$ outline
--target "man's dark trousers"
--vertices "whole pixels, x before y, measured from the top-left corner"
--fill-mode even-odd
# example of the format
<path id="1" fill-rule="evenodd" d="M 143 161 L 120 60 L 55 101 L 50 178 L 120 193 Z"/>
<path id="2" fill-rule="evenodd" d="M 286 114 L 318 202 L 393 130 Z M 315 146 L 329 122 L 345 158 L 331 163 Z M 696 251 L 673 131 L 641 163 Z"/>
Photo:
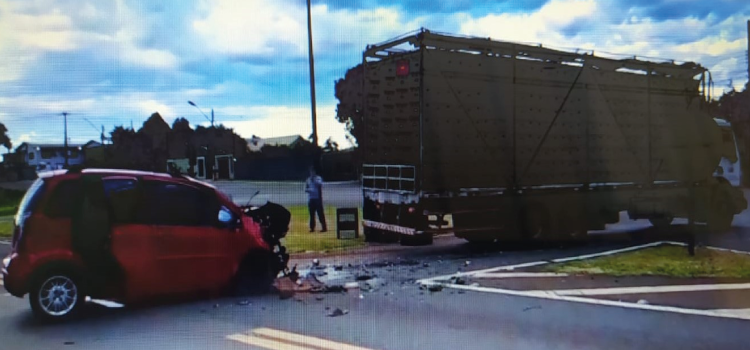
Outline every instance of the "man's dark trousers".
<path id="1" fill-rule="evenodd" d="M 311 231 L 314 231 L 316 222 L 315 223 L 315 218 L 316 212 L 322 227 L 322 231 L 327 231 L 327 227 L 323 210 L 323 205 L 321 199 L 309 199 L 308 205 L 310 218 L 309 225 Z"/>

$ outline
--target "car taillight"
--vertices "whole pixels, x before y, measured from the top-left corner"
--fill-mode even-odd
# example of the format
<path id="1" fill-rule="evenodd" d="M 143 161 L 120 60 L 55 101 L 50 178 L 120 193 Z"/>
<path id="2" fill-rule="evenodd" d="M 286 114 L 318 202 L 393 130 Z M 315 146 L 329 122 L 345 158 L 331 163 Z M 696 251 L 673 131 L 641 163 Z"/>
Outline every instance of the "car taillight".
<path id="1" fill-rule="evenodd" d="M 16 247 L 18 242 L 20 239 L 20 228 L 18 225 L 14 225 L 13 235 L 12 236 L 11 247 L 15 250 Z"/>
<path id="2" fill-rule="evenodd" d="M 400 60 L 395 64 L 397 64 L 396 71 L 397 76 L 405 76 L 409 74 L 410 70 L 410 65 L 408 60 Z"/>

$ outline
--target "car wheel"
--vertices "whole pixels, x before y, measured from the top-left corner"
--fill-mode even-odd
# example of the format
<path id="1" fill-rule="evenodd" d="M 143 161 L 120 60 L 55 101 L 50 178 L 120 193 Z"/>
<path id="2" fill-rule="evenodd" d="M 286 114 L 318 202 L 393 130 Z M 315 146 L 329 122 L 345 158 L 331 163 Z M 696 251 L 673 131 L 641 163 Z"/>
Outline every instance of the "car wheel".
<path id="1" fill-rule="evenodd" d="M 263 294 L 269 292 L 270 288 L 279 272 L 274 269 L 272 261 L 272 252 L 254 251 L 247 254 L 239 266 L 237 274 L 235 278 L 234 294 L 238 296 Z"/>
<path id="2" fill-rule="evenodd" d="M 32 287 L 29 296 L 29 300 L 32 311 L 34 315 L 45 321 L 62 321 L 75 317 L 85 303 L 85 292 L 79 278 L 75 275 L 69 272 L 59 271 L 61 272 L 46 273 L 41 275 L 32 282 Z"/>

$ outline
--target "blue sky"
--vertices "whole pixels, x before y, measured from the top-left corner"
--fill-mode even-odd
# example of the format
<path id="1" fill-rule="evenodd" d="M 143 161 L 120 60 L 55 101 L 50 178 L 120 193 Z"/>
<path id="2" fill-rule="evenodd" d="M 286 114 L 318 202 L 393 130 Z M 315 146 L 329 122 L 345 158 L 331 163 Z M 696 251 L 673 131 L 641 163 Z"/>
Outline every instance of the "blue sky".
<path id="1" fill-rule="evenodd" d="M 24 142 L 62 142 L 62 111 L 68 112 L 69 138 L 76 143 L 98 138 L 101 125 L 108 131 L 119 125 L 139 127 L 152 112 L 159 112 L 170 124 L 176 117 L 185 117 L 194 125 L 207 123 L 201 113 L 186 102 L 192 99 L 207 115 L 213 107 L 217 121 L 235 129 L 240 135 L 267 137 L 311 133 L 305 0 L 111 0 L 74 1 L 58 0 L 0 0 L 0 121 L 8 127 L 14 146 Z M 442 32 L 489 37 L 499 40 L 539 43 L 554 47 L 592 49 L 596 51 L 698 62 L 711 69 L 719 93 L 729 86 L 730 79 L 739 90 L 747 83 L 746 22 L 750 17 L 750 2 L 743 0 L 542 0 L 456 1 L 313 0 L 313 30 L 316 65 L 316 82 L 320 140 L 331 137 L 346 147 L 344 127 L 335 121 L 334 81 L 359 62 L 365 45 L 383 41 L 421 27 Z"/>

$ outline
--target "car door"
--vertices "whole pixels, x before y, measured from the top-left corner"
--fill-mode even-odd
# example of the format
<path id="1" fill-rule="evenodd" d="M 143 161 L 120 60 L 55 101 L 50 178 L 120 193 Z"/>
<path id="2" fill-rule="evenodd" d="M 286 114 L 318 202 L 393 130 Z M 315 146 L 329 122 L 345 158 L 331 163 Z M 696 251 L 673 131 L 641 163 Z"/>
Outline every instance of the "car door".
<path id="1" fill-rule="evenodd" d="M 143 192 L 141 209 L 144 221 L 152 223 L 152 227 L 156 232 L 156 258 L 155 267 L 164 278 L 164 283 L 159 287 L 166 294 L 195 292 L 205 290 L 215 289 L 229 272 L 230 268 L 225 250 L 230 249 L 226 235 L 232 233 L 218 227 L 218 207 L 216 198 L 210 192 L 185 184 L 154 180 L 143 181 Z"/>
<path id="2" fill-rule="evenodd" d="M 166 288 L 162 286 L 165 276 L 153 268 L 156 262 L 157 230 L 154 226 L 138 217 L 137 213 L 139 198 L 139 182 L 137 178 L 124 176 L 112 176 L 103 178 L 103 184 L 112 215 L 111 247 L 112 253 L 122 269 L 125 283 L 124 298 L 128 300 L 138 300 L 161 294 Z"/>

